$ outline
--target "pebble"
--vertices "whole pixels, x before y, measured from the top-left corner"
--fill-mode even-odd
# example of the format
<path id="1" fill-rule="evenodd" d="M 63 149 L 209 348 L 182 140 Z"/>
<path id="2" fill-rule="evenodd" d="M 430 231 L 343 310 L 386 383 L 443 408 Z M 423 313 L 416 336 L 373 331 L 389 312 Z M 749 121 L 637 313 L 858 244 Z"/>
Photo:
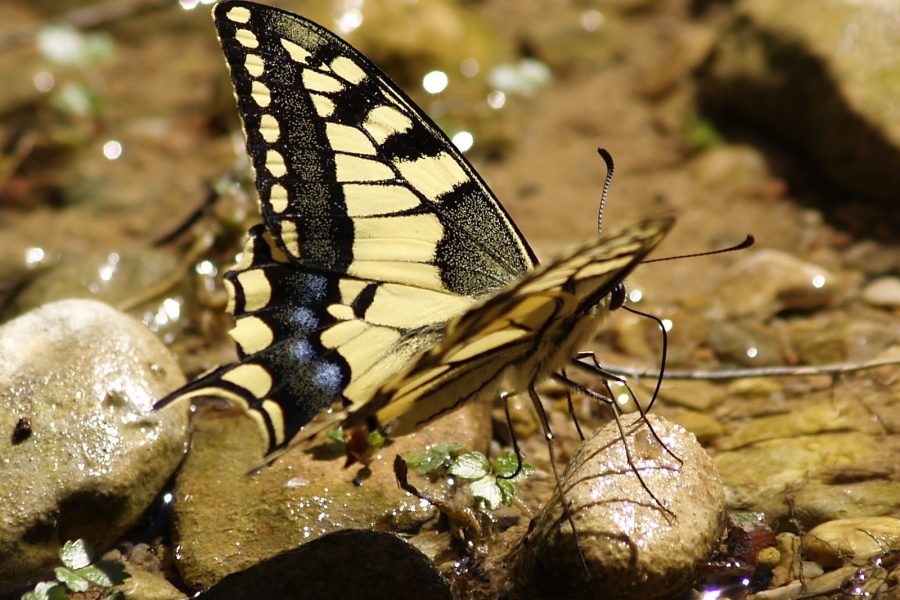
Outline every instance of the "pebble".
<path id="1" fill-rule="evenodd" d="M 871 281 L 862 289 L 862 296 L 863 300 L 872 305 L 880 307 L 891 308 L 900 307 L 900 278 L 892 276 L 886 276 Z"/>
<path id="2" fill-rule="evenodd" d="M 826 567 L 836 568 L 848 562 L 859 564 L 879 555 L 888 553 L 900 549 L 900 519 L 892 517 L 857 517 L 830 521 L 817 526 L 804 535 L 802 542 L 805 555 Z"/>
<path id="3" fill-rule="evenodd" d="M 158 414 L 151 412 L 153 402 L 185 381 L 171 352 L 142 324 L 104 304 L 90 300 L 66 300 L 45 305 L 0 326 L 0 481 L 0 596 L 7 587 L 26 580 L 59 563 L 58 551 L 63 541 L 85 538 L 94 548 L 105 548 L 137 523 L 183 457 L 187 435 L 187 407 Z"/>
<path id="4" fill-rule="evenodd" d="M 709 556 L 716 545 L 724 519 L 724 493 L 714 464 L 692 434 L 656 415 L 648 416 L 654 430 L 669 450 L 662 448 L 638 414 L 620 417 L 632 458 L 647 488 L 641 483 L 626 456 L 617 425 L 613 422 L 595 432 L 577 451 L 561 481 L 579 538 L 577 547 L 568 521 L 562 514 L 557 494 L 546 506 L 515 553 L 519 584 L 556 597 L 579 598 L 671 598 L 691 587 L 695 564 Z M 587 564 L 587 573 L 578 553 L 579 546 Z"/>

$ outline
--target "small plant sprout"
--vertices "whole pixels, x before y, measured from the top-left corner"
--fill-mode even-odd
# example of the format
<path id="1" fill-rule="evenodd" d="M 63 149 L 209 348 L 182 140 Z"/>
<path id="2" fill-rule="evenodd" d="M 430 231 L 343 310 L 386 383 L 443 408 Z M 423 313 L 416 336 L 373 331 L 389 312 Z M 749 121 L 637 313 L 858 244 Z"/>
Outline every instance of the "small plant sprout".
<path id="1" fill-rule="evenodd" d="M 64 544 L 59 553 L 62 565 L 54 569 L 56 581 L 39 582 L 33 590 L 24 594 L 20 600 L 63 600 L 69 597 L 70 592 L 86 592 L 93 586 L 97 588 L 110 588 L 121 583 L 130 576 L 121 563 L 110 561 L 99 561 L 93 564 L 94 552 L 84 539 L 78 539 Z M 123 598 L 122 593 L 110 591 L 98 597 L 108 600 Z"/>
<path id="2" fill-rule="evenodd" d="M 419 474 L 432 480 L 447 474 L 470 481 L 468 487 L 475 501 L 475 508 L 482 512 L 494 511 L 501 506 L 511 506 L 515 501 L 516 485 L 535 471 L 530 464 L 523 462 L 520 470 L 516 455 L 509 452 L 502 453 L 492 464 L 484 454 L 475 451 L 463 452 L 463 445 L 455 442 L 434 445 L 424 453 L 410 452 L 401 456 L 407 465 Z"/>

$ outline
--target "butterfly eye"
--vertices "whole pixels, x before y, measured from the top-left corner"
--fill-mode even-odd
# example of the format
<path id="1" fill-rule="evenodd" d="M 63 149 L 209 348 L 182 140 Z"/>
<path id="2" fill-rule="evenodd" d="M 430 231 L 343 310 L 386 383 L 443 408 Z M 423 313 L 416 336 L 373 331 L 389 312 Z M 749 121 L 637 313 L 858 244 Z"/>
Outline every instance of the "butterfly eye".
<path id="1" fill-rule="evenodd" d="M 626 299 L 626 289 L 624 283 L 620 281 L 621 282 L 616 283 L 610 292 L 610 296 L 609 311 L 614 310 L 623 306 Z"/>

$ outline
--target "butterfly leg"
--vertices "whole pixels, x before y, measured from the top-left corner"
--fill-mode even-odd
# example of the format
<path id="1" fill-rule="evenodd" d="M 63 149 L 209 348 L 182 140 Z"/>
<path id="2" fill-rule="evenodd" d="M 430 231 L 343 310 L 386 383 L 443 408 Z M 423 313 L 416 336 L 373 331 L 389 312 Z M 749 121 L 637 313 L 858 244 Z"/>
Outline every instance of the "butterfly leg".
<path id="1" fill-rule="evenodd" d="M 498 475 L 498 478 L 505 479 L 513 479 L 518 476 L 522 469 L 523 465 L 523 459 L 513 425 L 509 408 L 509 394 L 505 392 L 500 392 L 500 398 L 503 403 L 506 421 L 511 440 L 517 460 L 517 466 L 515 471 L 511 475 L 505 476 Z"/>
<path id="2" fill-rule="evenodd" d="M 571 418 L 574 423 L 579 436 L 580 440 L 584 442 L 585 437 L 581 428 L 575 409 L 570 388 L 565 386 L 568 410 Z M 563 377 L 567 378 L 566 370 L 562 368 L 561 373 Z"/>
<path id="3" fill-rule="evenodd" d="M 618 418 L 619 411 L 618 404 L 610 400 L 615 397 L 609 386 L 609 381 L 614 381 L 624 386 L 644 422 L 657 442 L 676 460 L 680 463 L 684 461 L 672 452 L 655 431 L 646 416 L 653 402 L 652 399 L 646 411 L 638 400 L 637 396 L 626 379 L 604 369 L 593 352 L 580 352 L 572 362 L 574 366 L 599 377 L 603 382 L 610 397 L 604 400 L 613 407 L 614 413 Z M 593 363 L 589 365 L 581 361 L 585 358 L 590 358 Z M 654 400 L 658 390 L 659 386 L 654 393 Z"/>
<path id="4" fill-rule="evenodd" d="M 589 572 L 586 559 L 578 541 L 578 532 L 567 500 L 566 499 L 559 475 L 554 454 L 553 441 L 553 435 L 550 429 L 549 423 L 541 401 L 532 383 L 528 388 L 528 392 L 540 421 L 547 445 L 550 462 L 554 474 L 561 507 L 571 527 L 579 557 L 586 572 Z"/>
<path id="5" fill-rule="evenodd" d="M 675 514 L 662 503 L 648 486 L 635 463 L 627 440 L 627 436 L 619 418 L 621 413 L 616 402 L 611 399 L 613 395 L 604 379 L 609 397 L 581 385 L 558 374 L 554 374 L 553 378 L 574 390 L 593 398 L 609 404 L 613 409 L 615 421 L 619 430 L 627 461 L 644 489 L 660 509 L 674 518 Z M 650 429 L 654 437 L 668 453 L 682 463 L 681 459 L 673 454 L 653 430 L 645 416 L 641 412 L 643 423 Z"/>

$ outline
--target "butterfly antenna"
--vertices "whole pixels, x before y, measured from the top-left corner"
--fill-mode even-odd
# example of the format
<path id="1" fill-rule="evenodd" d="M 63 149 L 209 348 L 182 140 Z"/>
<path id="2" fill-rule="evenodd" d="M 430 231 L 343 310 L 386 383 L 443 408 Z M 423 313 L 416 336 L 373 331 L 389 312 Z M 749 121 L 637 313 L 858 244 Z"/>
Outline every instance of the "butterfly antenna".
<path id="1" fill-rule="evenodd" d="M 598 153 L 604 161 L 606 166 L 607 171 L 602 191 L 598 215 L 597 232 L 601 233 L 603 229 L 603 218 L 604 210 L 615 168 L 614 162 L 610 153 L 605 148 L 598 148 Z"/>
<path id="2" fill-rule="evenodd" d="M 662 320 L 654 315 L 623 305 L 622 308 L 634 314 L 653 320 L 658 325 L 662 340 L 660 366 L 655 388 L 649 403 L 646 409 L 649 412 L 658 396 L 664 376 L 667 359 L 667 351 L 668 341 L 666 328 Z"/>
<path id="3" fill-rule="evenodd" d="M 642 265 L 652 263 L 688 258 L 711 256 L 711 255 L 722 254 L 745 249 L 755 245 L 755 239 L 752 234 L 748 234 L 742 242 L 726 248 L 714 250 L 667 257 L 644 260 L 641 263 Z"/>

